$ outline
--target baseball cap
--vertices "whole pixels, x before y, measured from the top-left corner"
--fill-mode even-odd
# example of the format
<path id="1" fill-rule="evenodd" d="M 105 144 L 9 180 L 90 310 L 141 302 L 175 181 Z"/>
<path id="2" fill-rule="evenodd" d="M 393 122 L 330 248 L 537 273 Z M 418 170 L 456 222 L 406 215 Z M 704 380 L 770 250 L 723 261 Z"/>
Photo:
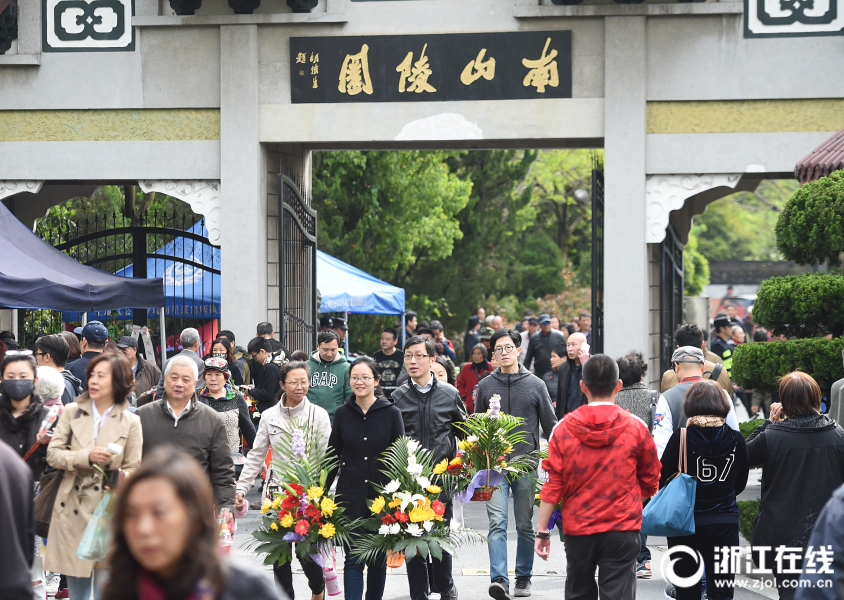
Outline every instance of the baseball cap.
<path id="1" fill-rule="evenodd" d="M 529 324 L 538 325 L 539 323 L 539 321 L 537 317 L 530 317 L 528 320 Z M 549 321 L 550 323 L 550 318 Z"/>
<path id="2" fill-rule="evenodd" d="M 348 330 L 348 327 L 344 318 L 336 317 L 332 321 L 332 328 L 339 328 L 343 330 Z"/>
<path id="3" fill-rule="evenodd" d="M 719 327 L 726 326 L 731 324 L 730 320 L 728 316 L 725 312 L 722 312 L 717 314 L 714 320 L 714 324 L 716 328 Z"/>
<path id="4" fill-rule="evenodd" d="M 549 314 L 542 313 L 539 317 L 539 324 L 550 324 L 551 322 L 551 318 Z"/>
<path id="5" fill-rule="evenodd" d="M 704 364 L 704 356 L 703 352 L 700 348 L 696 348 L 692 346 L 682 346 L 675 350 L 672 356 L 672 363 L 691 363 Z"/>
<path id="6" fill-rule="evenodd" d="M 107 329 L 102 322 L 94 320 L 89 322 L 83 327 L 74 328 L 74 333 L 81 336 L 90 341 L 97 343 L 104 343 L 108 340 L 109 334 Z"/>
<path id="7" fill-rule="evenodd" d="M 122 336 L 119 340 L 117 344 L 118 348 L 137 348 L 137 343 L 136 339 L 130 336 Z"/>
<path id="8" fill-rule="evenodd" d="M 479 337 L 482 339 L 491 339 L 492 335 L 493 335 L 494 331 L 492 328 L 488 327 L 482 327 L 480 331 L 479 332 Z"/>

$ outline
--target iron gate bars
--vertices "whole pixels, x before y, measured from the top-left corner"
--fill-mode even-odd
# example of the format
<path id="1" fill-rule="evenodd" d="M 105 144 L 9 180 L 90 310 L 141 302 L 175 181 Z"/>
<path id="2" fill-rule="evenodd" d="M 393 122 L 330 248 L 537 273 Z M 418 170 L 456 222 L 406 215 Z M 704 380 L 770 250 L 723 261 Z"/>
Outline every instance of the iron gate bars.
<path id="1" fill-rule="evenodd" d="M 317 213 L 303 197 L 301 190 L 301 177 L 295 181 L 287 175 L 281 173 L 278 177 L 279 201 L 278 237 L 279 267 L 279 312 L 280 318 L 279 335 L 282 342 L 290 351 L 303 350 L 308 353 L 316 349 L 317 326 L 316 284 Z"/>
<path id="2" fill-rule="evenodd" d="M 590 353 L 594 354 L 603 353 L 604 334 L 604 178 L 603 163 L 598 157 L 594 157 L 592 173 L 592 278 L 592 342 Z"/>

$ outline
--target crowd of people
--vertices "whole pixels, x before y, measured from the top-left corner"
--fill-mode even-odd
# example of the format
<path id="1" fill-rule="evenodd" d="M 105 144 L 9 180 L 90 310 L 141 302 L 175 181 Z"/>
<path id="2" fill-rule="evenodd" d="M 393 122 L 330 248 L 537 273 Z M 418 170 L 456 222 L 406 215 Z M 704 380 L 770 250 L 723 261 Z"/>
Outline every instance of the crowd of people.
<path id="1" fill-rule="evenodd" d="M 686 546 L 701 554 L 704 574 L 692 586 L 668 586 L 665 593 L 674 598 L 732 598 L 735 572 L 716 568 L 720 547 L 739 547 L 738 495 L 745 489 L 750 467 L 762 466 L 761 505 L 752 540 L 754 546 L 809 549 L 838 533 L 844 480 L 844 429 L 822 412 L 820 388 L 810 374 L 786 373 L 755 432 L 746 440 L 739 430 L 734 386 L 730 380 L 729 313 L 716 315 L 712 340 L 693 323 L 677 328 L 671 369 L 661 375 L 660 391 L 652 391 L 646 380 L 648 365 L 640 351 L 616 359 L 591 352 L 591 314 L 564 324 L 553 314 L 528 315 L 512 329 L 480 307 L 468 320 L 461 361 L 441 322 L 405 315 L 406 328 L 385 327 L 373 356 L 347 357 L 343 348 L 349 325 L 342 318 L 322 317 L 315 352 L 290 351 L 276 339 L 271 323 L 261 323 L 244 349 L 229 330 L 204 345 L 196 328 L 180 332 L 181 351 L 159 365 L 134 336 L 110 340 L 106 326 L 95 320 L 72 332 L 38 337 L 31 349 L 19 349 L 7 335 L 0 352 L 0 522 L 10 543 L 0 545 L 0 598 L 46 598 L 49 586 L 57 598 L 166 600 L 295 597 L 291 563 L 272 566 L 277 590 L 259 576 L 219 558 L 217 517 L 226 509 L 239 518 L 262 503 L 249 503 L 247 495 L 259 479 L 262 498 L 272 498 L 282 484 L 267 454 L 277 452 L 295 424 L 306 424 L 340 464 L 326 480 L 351 518 L 364 517 L 384 480 L 378 458 L 398 437 L 409 436 L 431 451 L 435 462 L 459 456 L 459 425 L 472 413 L 488 411 L 493 400 L 503 413 L 521 418 L 525 441 L 512 448 L 512 459 L 547 448 L 547 457 L 523 474 L 506 478 L 487 503 L 490 598 L 531 597 L 535 556 L 549 560 L 554 511 L 560 511 L 566 561 L 565 598 L 634 599 L 637 580 L 653 576 L 642 516 L 649 500 L 683 471 L 696 480 L 693 535 L 668 536 L 668 547 Z M 407 581 L 411 600 L 458 598 L 450 553 L 439 558 L 407 557 Z M 105 561 L 86 560 L 76 552 L 106 490 L 116 491 L 111 552 Z M 386 555 L 365 564 L 346 555 L 343 577 L 346 598 L 380 600 L 386 587 Z M 798 584 L 803 557 L 787 572 L 771 556 L 763 559 L 774 572 L 780 598 L 808 598 Z M 308 559 L 300 561 L 313 600 L 324 599 L 323 569 Z M 508 572 L 507 529 L 511 511 L 517 531 L 514 582 Z M 688 579 L 698 566 L 688 556 L 676 561 L 675 574 Z M 443 490 L 444 519 L 450 520 L 462 507 Z M 537 481 L 543 481 L 535 522 Z"/>

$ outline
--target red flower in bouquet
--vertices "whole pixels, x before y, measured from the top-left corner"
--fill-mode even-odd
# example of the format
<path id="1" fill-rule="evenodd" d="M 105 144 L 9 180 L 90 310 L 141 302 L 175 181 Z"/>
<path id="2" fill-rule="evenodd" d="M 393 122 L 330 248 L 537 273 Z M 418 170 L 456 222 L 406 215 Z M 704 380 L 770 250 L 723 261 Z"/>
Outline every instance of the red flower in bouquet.
<path id="1" fill-rule="evenodd" d="M 443 515 L 445 511 L 445 507 L 440 500 L 433 501 L 431 506 L 435 514 L 439 516 Z"/>
<path id="2" fill-rule="evenodd" d="M 303 488 L 301 485 L 292 483 L 287 485 L 295 491 L 298 496 L 301 496 L 303 492 Z M 289 491 L 288 494 L 289 496 Z"/>
<path id="3" fill-rule="evenodd" d="M 396 523 L 397 519 L 393 516 L 392 516 L 388 514 L 384 516 L 383 515 L 382 519 L 382 523 L 386 525 L 390 525 Z"/>
<path id="4" fill-rule="evenodd" d="M 396 520 L 402 523 L 406 523 L 409 519 L 408 515 L 406 513 L 399 511 L 397 511 L 394 516 Z"/>
<path id="5" fill-rule="evenodd" d="M 310 525 L 308 521 L 304 520 L 301 520 L 297 522 L 295 529 L 295 533 L 299 535 L 307 535 L 309 530 Z"/>
<path id="6" fill-rule="evenodd" d="M 315 517 L 318 518 L 322 515 L 318 507 L 312 504 L 308 504 L 305 510 L 305 516 L 312 519 Z"/>
<path id="7" fill-rule="evenodd" d="M 298 499 L 289 495 L 282 499 L 281 504 L 281 508 L 288 510 L 292 510 L 296 509 L 299 505 Z"/>

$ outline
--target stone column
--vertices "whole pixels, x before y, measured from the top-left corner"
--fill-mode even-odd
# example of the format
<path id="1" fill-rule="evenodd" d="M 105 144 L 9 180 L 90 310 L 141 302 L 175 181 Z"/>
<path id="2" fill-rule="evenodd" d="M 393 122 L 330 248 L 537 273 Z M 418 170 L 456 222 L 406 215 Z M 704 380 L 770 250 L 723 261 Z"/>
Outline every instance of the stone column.
<path id="1" fill-rule="evenodd" d="M 245 346 L 255 334 L 257 324 L 267 320 L 267 223 L 266 182 L 267 164 L 266 151 L 259 142 L 258 125 L 259 89 L 258 36 L 257 25 L 228 25 L 220 27 L 221 115 L 221 173 L 222 269 L 222 327 L 235 333 L 239 345 Z"/>
<path id="2" fill-rule="evenodd" d="M 620 356 L 633 348 L 649 355 L 648 259 L 646 237 L 646 176 L 645 147 L 646 121 L 646 17 L 606 17 L 605 22 L 605 227 L 604 232 L 605 352 L 611 356 Z"/>

